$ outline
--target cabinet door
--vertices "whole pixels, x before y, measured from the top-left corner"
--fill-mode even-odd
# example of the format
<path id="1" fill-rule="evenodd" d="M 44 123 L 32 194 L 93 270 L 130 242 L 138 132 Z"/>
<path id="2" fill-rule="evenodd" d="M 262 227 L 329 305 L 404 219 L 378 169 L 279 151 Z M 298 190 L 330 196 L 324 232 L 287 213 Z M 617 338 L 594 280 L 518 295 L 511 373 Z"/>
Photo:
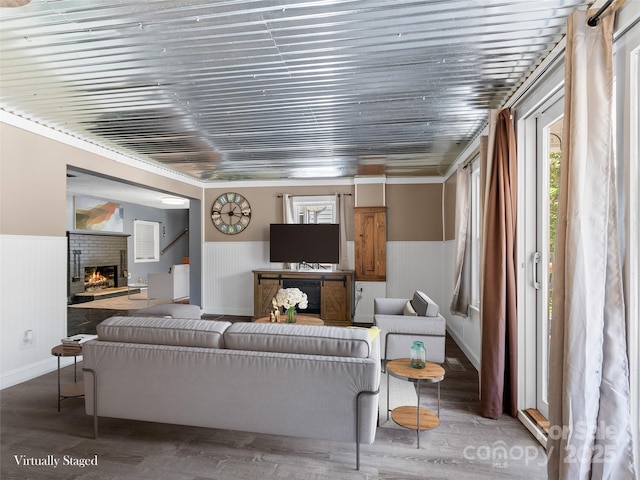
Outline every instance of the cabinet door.
<path id="1" fill-rule="evenodd" d="M 356 207 L 354 211 L 355 241 L 355 260 L 356 280 L 371 281 L 386 281 L 386 209 L 383 207 Z"/>
<path id="2" fill-rule="evenodd" d="M 338 325 L 342 324 L 347 325 L 351 325 L 350 310 L 350 299 L 349 290 L 350 286 L 341 281 L 331 281 L 325 280 L 322 285 L 321 300 L 321 306 L 322 318 L 327 324 Z"/>
<path id="3" fill-rule="evenodd" d="M 276 295 L 280 287 L 280 282 L 278 279 L 262 278 L 258 280 L 257 277 L 254 281 L 254 316 L 258 318 L 261 317 L 268 316 L 272 308 L 272 300 Z"/>

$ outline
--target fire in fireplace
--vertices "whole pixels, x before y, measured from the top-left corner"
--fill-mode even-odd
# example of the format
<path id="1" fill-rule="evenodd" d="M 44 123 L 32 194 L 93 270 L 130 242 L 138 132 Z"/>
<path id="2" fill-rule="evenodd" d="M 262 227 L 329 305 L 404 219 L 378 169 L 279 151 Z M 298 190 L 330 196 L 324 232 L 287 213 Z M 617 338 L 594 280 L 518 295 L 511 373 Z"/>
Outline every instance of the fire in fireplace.
<path id="1" fill-rule="evenodd" d="M 84 272 L 85 270 L 84 281 L 85 291 L 92 291 L 115 287 L 116 285 L 116 278 L 117 268 L 116 264 L 111 266 L 99 266 L 85 267 Z"/>

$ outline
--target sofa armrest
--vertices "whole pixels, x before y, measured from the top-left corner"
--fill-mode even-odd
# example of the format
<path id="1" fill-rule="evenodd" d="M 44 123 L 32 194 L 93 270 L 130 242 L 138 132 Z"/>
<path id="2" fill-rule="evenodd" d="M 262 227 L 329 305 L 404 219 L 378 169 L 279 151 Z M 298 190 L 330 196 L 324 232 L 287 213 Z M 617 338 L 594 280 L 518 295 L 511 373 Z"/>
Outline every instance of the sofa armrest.
<path id="1" fill-rule="evenodd" d="M 441 315 L 433 317 L 394 315 L 374 315 L 374 325 L 380 329 L 380 345 L 383 362 L 390 359 L 407 357 L 413 341 L 418 340 L 424 343 L 427 354 L 427 360 L 437 363 L 444 363 L 445 357 L 446 319 Z"/>
<path id="2" fill-rule="evenodd" d="M 391 332 L 396 333 L 423 335 L 430 335 L 445 336 L 446 332 L 446 320 L 440 314 L 436 317 L 404 316 L 405 315 L 374 315 L 374 325 L 381 329 L 381 335 Z"/>
<path id="3" fill-rule="evenodd" d="M 406 304 L 409 300 L 408 299 L 394 298 L 374 298 L 374 315 L 378 314 L 387 315 L 402 315 Z"/>

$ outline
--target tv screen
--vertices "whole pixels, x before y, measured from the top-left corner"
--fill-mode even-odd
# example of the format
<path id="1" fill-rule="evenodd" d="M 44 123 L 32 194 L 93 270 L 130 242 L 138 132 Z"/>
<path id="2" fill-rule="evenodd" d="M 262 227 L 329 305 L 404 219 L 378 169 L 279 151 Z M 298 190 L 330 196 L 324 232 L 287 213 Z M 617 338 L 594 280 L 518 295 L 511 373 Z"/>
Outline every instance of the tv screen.
<path id="1" fill-rule="evenodd" d="M 335 264 L 339 263 L 340 253 L 340 233 L 338 224 L 270 224 L 270 262 L 313 263 L 330 263 Z"/>

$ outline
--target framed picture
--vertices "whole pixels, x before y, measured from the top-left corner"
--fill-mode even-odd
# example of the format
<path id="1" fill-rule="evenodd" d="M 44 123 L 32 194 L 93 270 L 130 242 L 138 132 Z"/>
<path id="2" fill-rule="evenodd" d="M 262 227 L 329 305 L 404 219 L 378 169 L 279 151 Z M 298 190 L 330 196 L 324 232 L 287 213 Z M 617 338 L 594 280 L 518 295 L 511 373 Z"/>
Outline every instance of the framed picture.
<path id="1" fill-rule="evenodd" d="M 82 230 L 104 231 L 117 232 L 124 232 L 123 206 L 120 204 L 101 199 L 86 197 L 75 197 L 75 230 Z"/>

